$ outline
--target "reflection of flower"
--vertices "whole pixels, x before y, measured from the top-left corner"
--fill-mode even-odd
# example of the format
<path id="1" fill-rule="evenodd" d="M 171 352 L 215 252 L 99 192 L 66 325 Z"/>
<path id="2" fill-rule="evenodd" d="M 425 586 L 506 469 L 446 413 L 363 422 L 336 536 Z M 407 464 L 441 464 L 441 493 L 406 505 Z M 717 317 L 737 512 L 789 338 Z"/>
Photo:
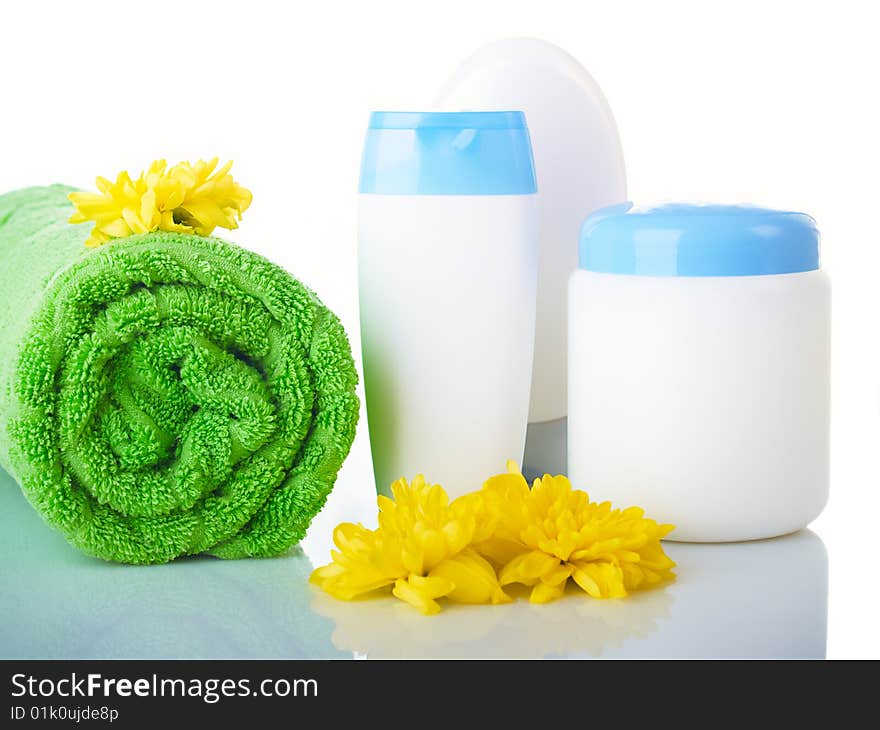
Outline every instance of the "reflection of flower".
<path id="1" fill-rule="evenodd" d="M 490 607 L 452 606 L 429 619 L 388 598 L 351 603 L 337 601 L 318 591 L 313 596 L 311 610 L 332 620 L 336 625 L 331 637 L 336 649 L 376 658 L 539 658 L 555 656 L 614 656 L 627 647 L 637 654 L 641 645 L 673 617 L 674 595 L 670 590 L 662 589 L 637 593 L 625 601 L 589 601 L 568 591 L 563 598 L 551 604 L 538 606 L 521 601 Z"/>
<path id="2" fill-rule="evenodd" d="M 460 498 L 451 503 L 441 485 L 429 485 L 420 474 L 409 485 L 403 478 L 391 486 L 394 499 L 379 496 L 379 528 L 371 531 L 358 524 L 342 523 L 334 531 L 334 542 L 338 549 L 332 553 L 333 562 L 313 572 L 311 581 L 336 598 L 350 600 L 369 592 L 393 585 L 393 594 L 425 614 L 437 613 L 440 609 L 435 599 L 442 597 L 462 603 L 500 603 L 509 600 L 501 588 L 491 564 L 470 546 L 472 542 L 485 540 L 491 535 L 491 524 L 479 518 L 486 512 L 475 509 L 476 503 L 472 496 Z"/>
<path id="3" fill-rule="evenodd" d="M 483 488 L 482 495 L 489 511 L 497 518 L 497 526 L 491 538 L 475 547 L 478 551 L 502 565 L 499 577 L 501 585 L 516 583 L 532 586 L 530 600 L 534 603 L 546 603 L 562 596 L 569 577 L 589 595 L 596 598 L 617 598 L 626 596 L 629 591 L 654 585 L 673 576 L 671 569 L 676 565 L 663 551 L 660 540 L 673 529 L 673 525 L 659 525 L 653 520 L 645 518 L 642 508 L 632 507 L 622 510 L 612 509 L 610 503 L 591 503 L 587 494 L 580 490 L 574 490 L 566 477 L 546 475 L 535 482 L 531 490 L 512 462 L 507 473 L 489 478 Z"/>
<path id="4" fill-rule="evenodd" d="M 77 192 L 68 194 L 76 209 L 70 220 L 71 224 L 94 221 L 95 225 L 85 245 L 95 247 L 111 239 L 159 230 L 208 235 L 217 227 L 235 229 L 242 213 L 249 207 L 252 197 L 250 191 L 236 183 L 229 173 L 232 161 L 217 170 L 218 158 L 209 161 L 184 162 L 168 168 L 165 160 L 154 161 L 147 170 L 133 180 L 127 171 L 118 174 L 115 183 L 103 177 L 96 178 L 99 193 Z"/>

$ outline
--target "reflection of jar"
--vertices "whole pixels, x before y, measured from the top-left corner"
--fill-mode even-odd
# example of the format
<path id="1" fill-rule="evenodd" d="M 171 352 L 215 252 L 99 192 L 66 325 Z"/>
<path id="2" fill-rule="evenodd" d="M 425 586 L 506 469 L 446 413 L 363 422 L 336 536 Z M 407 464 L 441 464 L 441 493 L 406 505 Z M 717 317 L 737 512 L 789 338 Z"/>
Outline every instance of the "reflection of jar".
<path id="1" fill-rule="evenodd" d="M 828 494 L 830 291 L 827 276 L 819 270 L 818 233 L 810 216 L 745 207 L 672 205 L 642 210 L 626 204 L 597 212 L 583 224 L 580 246 L 580 269 L 571 276 L 570 289 L 568 458 L 571 479 L 597 499 L 642 506 L 654 518 L 677 525 L 671 538 L 687 541 L 748 540 L 787 533 L 803 527 L 820 514 Z"/>

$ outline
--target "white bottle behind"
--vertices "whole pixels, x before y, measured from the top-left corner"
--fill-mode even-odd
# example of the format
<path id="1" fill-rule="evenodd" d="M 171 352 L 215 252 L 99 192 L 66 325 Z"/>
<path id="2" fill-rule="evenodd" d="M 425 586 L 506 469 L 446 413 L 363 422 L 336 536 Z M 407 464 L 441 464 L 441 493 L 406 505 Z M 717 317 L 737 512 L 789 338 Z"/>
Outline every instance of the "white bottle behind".
<path id="1" fill-rule="evenodd" d="M 438 109 L 519 109 L 525 113 L 534 152 L 537 179 L 540 228 L 535 344 L 528 436 L 522 471 L 530 478 L 549 473 L 568 473 L 565 455 L 565 417 L 567 413 L 567 281 L 577 266 L 576 238 L 584 217 L 593 210 L 626 200 L 626 176 L 620 140 L 612 112 L 595 80 L 577 60 L 555 45 L 533 38 L 512 38 L 493 42 L 477 51 L 456 70 L 437 98 Z"/>
<path id="2" fill-rule="evenodd" d="M 503 469 L 505 459 L 522 459 L 528 416 L 533 350 L 537 272 L 537 216 L 531 151 L 523 115 L 516 112 L 484 113 L 375 113 L 372 118 L 363 161 L 359 207 L 359 285 L 367 412 L 377 489 L 385 494 L 394 480 L 423 473 L 429 481 L 442 484 L 453 497 L 479 487 L 486 477 Z"/>

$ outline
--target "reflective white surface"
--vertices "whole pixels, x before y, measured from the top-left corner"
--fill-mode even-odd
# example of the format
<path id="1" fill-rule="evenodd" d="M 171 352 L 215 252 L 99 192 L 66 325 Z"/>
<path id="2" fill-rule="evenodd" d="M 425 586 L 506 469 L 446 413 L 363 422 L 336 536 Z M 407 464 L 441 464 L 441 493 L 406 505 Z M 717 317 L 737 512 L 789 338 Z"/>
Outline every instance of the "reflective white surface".
<path id="1" fill-rule="evenodd" d="M 0 473 L 0 658 L 280 657 L 297 658 L 406 657 L 545 657 L 571 658 L 736 657 L 817 658 L 825 657 L 827 612 L 827 555 L 821 539 L 807 531 L 774 540 L 740 544 L 708 545 L 667 543 L 667 551 L 678 563 L 678 580 L 620 601 L 594 601 L 575 591 L 553 604 L 532 607 L 525 599 L 497 607 L 447 605 L 442 614 L 428 618 L 390 597 L 344 604 L 317 591 L 306 581 L 312 567 L 329 559 L 329 529 L 316 524 L 304 546 L 279 559 L 224 562 L 213 558 L 192 558 L 167 565 L 142 567 L 108 564 L 80 554 L 40 520 L 6 474 Z"/>
<path id="2" fill-rule="evenodd" d="M 523 598 L 512 604 L 493 607 L 450 606 L 438 616 L 424 617 L 392 598 L 345 604 L 316 593 L 311 610 L 331 618 L 336 625 L 331 637 L 335 646 L 369 657 L 431 657 L 710 658 L 825 658 L 827 611 L 827 558 L 822 540 L 809 531 L 774 540 L 733 545 L 666 544 L 668 552 L 678 563 L 679 578 L 665 587 L 636 594 L 622 601 L 596 601 L 573 589 L 560 601 L 542 606 L 531 605 Z"/>

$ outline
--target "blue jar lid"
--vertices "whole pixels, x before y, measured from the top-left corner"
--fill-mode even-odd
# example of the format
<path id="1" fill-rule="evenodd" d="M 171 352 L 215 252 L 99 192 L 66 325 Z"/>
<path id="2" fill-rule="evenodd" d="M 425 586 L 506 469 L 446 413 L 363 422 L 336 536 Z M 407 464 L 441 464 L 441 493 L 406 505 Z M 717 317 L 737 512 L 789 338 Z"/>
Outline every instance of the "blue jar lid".
<path id="1" fill-rule="evenodd" d="M 362 160 L 359 189 L 361 193 L 395 195 L 502 195 L 535 193 L 537 189 L 532 151 L 524 115 L 521 111 L 494 111 L 490 112 L 375 112 L 371 115 Z"/>
<path id="2" fill-rule="evenodd" d="M 579 257 L 581 268 L 597 272 L 651 276 L 742 276 L 794 273 L 819 269 L 819 234 L 814 220 L 806 214 L 745 206 L 669 204 L 651 208 L 638 208 L 629 202 L 596 211 L 586 219 L 581 228 Z"/>

